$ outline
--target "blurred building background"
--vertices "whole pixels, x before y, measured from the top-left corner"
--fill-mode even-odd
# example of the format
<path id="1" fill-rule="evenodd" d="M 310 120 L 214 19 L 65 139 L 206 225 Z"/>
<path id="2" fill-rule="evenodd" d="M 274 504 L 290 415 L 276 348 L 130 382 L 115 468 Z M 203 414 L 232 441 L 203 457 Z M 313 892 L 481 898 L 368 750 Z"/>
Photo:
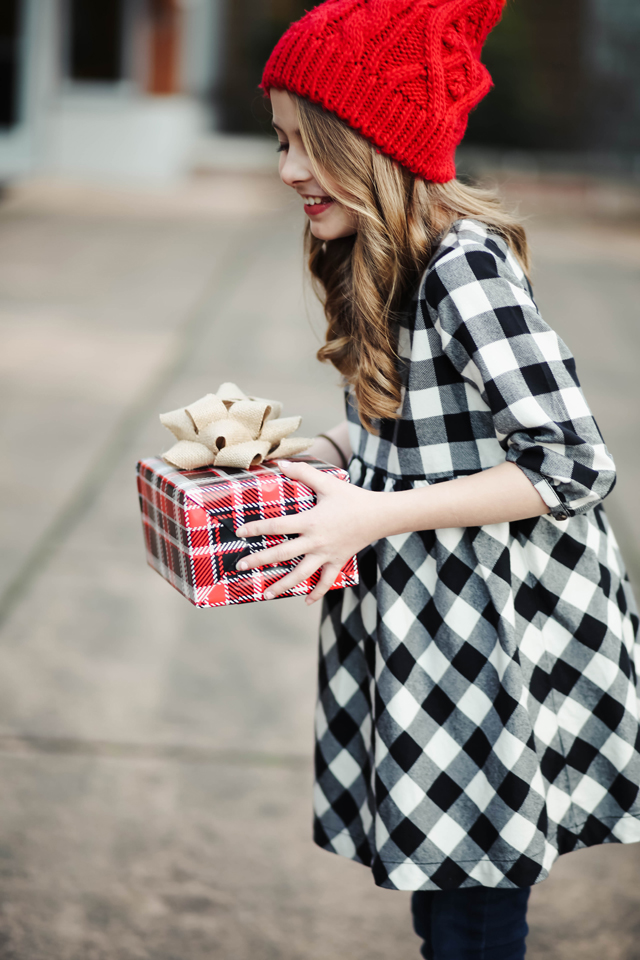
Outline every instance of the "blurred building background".
<path id="1" fill-rule="evenodd" d="M 234 156 L 224 145 L 232 142 L 264 155 L 246 135 L 263 136 L 268 132 L 268 115 L 257 87 L 263 64 L 280 33 L 310 5 L 308 0 L 2 0 L 0 7 L 0 176 L 11 177 L 34 173 L 164 180 L 186 173 L 192 166 Z M 466 145 L 486 150 L 531 152 L 545 162 L 640 175 L 640 5 L 632 0 L 511 0 L 502 21 L 489 39 L 484 56 L 497 85 L 471 118 Z M 243 141 L 230 141 L 229 136 L 244 135 Z"/>
<path id="2" fill-rule="evenodd" d="M 192 145 L 199 132 L 215 124 L 209 97 L 220 65 L 220 0 L 9 0 L 1 0 L 0 11 L 0 175 L 8 176 L 39 172 L 79 176 L 166 180 L 185 172 L 189 164 Z"/>
<path id="3" fill-rule="evenodd" d="M 484 58 L 494 78 L 495 88 L 470 118 L 467 142 L 502 149 L 535 151 L 538 155 L 565 154 L 564 165 L 587 164 L 593 169 L 614 172 L 618 170 L 640 173 L 640 4 L 633 0 L 515 0 L 508 5 L 501 22 L 488 39 Z"/>

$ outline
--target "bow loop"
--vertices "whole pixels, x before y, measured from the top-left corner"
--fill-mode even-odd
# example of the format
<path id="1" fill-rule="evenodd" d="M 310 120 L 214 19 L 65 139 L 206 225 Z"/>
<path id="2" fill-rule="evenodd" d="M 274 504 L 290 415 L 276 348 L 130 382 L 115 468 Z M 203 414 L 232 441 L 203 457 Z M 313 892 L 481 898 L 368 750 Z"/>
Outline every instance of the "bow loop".
<path id="1" fill-rule="evenodd" d="M 192 421 L 197 434 L 212 421 L 221 419 L 227 417 L 227 409 L 223 401 L 213 394 L 207 394 L 199 400 L 186 407 L 185 411 Z"/>
<path id="2" fill-rule="evenodd" d="M 231 417 L 221 420 L 217 420 L 205 427 L 200 433 L 199 440 L 212 449 L 220 450 L 227 445 L 241 443 L 256 439 L 252 432 L 241 422 Z"/>
<path id="3" fill-rule="evenodd" d="M 242 425 L 249 431 L 250 435 L 249 439 L 257 439 L 260 435 L 265 422 L 270 415 L 272 410 L 270 402 L 265 400 L 251 399 L 237 401 L 229 410 L 229 415 Z"/>
<path id="4" fill-rule="evenodd" d="M 173 433 L 177 440 L 197 440 L 194 428 L 193 422 L 187 413 L 185 409 L 177 409 L 160 415 L 160 420 L 163 425 Z"/>
<path id="5" fill-rule="evenodd" d="M 162 455 L 164 460 L 177 468 L 190 470 L 209 465 L 247 469 L 267 459 L 292 456 L 307 449 L 313 441 L 303 438 L 292 438 L 288 436 L 299 428 L 302 418 L 298 416 L 280 418 L 281 402 L 246 395 L 233 383 L 223 383 L 216 394 L 208 394 L 188 406 L 160 415 L 161 423 L 171 431 L 178 442 Z"/>

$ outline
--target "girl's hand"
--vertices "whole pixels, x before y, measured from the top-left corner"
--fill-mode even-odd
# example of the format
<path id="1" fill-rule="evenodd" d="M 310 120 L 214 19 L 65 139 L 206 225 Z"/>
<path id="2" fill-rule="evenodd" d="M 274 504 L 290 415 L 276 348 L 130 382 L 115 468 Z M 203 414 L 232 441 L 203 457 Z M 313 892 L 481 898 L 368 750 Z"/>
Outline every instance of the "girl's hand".
<path id="1" fill-rule="evenodd" d="M 286 535 L 299 534 L 297 538 L 243 558 L 236 567 L 240 570 L 280 563 L 302 555 L 295 569 L 271 585 L 264 598 L 271 599 L 296 586 L 321 568 L 321 576 L 315 588 L 305 599 L 310 604 L 322 598 L 334 582 L 342 568 L 350 558 L 376 539 L 376 519 L 380 509 L 379 494 L 350 484 L 322 472 L 307 463 L 279 460 L 279 466 L 286 477 L 305 484 L 317 494 L 317 504 L 314 508 L 292 516 L 250 522 L 238 528 L 236 532 L 241 538 L 262 535 Z"/>

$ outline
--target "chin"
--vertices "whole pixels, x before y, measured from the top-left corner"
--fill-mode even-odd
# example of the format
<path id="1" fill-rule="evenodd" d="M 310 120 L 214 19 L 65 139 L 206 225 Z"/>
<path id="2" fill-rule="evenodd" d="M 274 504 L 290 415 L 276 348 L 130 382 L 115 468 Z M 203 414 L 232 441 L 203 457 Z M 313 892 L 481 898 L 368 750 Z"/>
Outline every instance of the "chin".
<path id="1" fill-rule="evenodd" d="M 311 222 L 310 226 L 310 230 L 313 236 L 320 240 L 327 241 L 349 236 L 353 235 L 357 232 L 354 227 L 347 225 L 332 225 L 328 223 L 323 224 Z"/>

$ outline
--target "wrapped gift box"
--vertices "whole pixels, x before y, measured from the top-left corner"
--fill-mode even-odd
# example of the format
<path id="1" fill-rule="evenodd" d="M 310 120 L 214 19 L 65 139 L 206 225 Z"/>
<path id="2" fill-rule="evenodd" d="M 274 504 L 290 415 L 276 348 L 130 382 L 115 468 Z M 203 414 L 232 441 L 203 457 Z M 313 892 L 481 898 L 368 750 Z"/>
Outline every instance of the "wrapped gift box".
<path id="1" fill-rule="evenodd" d="M 196 606 L 211 607 L 262 600 L 269 586 L 294 568 L 299 558 L 274 566 L 262 567 L 243 572 L 237 571 L 235 566 L 242 557 L 292 538 L 279 536 L 238 538 L 234 530 L 251 521 L 290 515 L 312 508 L 316 502 L 315 494 L 308 486 L 285 477 L 274 460 L 247 469 L 204 467 L 194 470 L 180 470 L 157 458 L 147 458 L 137 464 L 137 480 L 148 563 Z M 358 584 L 357 562 L 354 556 L 343 568 L 331 589 Z M 302 455 L 291 459 L 304 461 L 347 482 L 349 478 L 345 470 Z M 321 575 L 318 570 L 314 575 L 280 596 L 297 596 L 310 593 Z"/>

